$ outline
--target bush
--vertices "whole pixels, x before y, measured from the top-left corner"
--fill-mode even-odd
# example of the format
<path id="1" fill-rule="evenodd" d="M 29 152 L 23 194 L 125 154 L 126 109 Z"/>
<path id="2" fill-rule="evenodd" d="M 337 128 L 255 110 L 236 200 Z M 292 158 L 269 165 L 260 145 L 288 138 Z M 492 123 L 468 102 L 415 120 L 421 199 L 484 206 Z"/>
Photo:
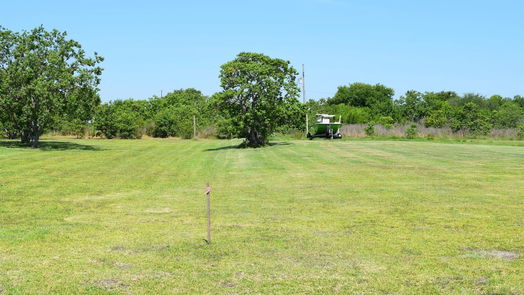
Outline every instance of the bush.
<path id="1" fill-rule="evenodd" d="M 476 104 L 469 102 L 462 107 L 456 110 L 455 111 L 452 117 L 450 126 L 454 132 L 463 131 L 461 132 L 466 132 L 470 135 L 487 135 L 492 127 L 489 121 L 489 114 L 486 110 L 480 109 L 480 107 Z"/>
<path id="2" fill-rule="evenodd" d="M 230 139 L 234 138 L 238 136 L 239 132 L 238 128 L 233 124 L 233 120 L 229 119 L 219 119 L 216 124 L 216 137 L 220 139 Z"/>
<path id="3" fill-rule="evenodd" d="M 383 117 L 379 117 L 376 123 L 381 125 L 385 127 L 386 129 L 390 129 L 393 127 L 394 119 L 390 116 L 381 116 Z"/>
<path id="4" fill-rule="evenodd" d="M 375 134 L 375 126 L 374 128 L 375 122 L 371 121 L 373 122 L 369 122 L 367 127 L 365 129 L 366 134 L 369 136 L 374 136 Z"/>
<path id="5" fill-rule="evenodd" d="M 406 138 L 411 139 L 415 138 L 417 134 L 417 124 L 413 123 L 409 126 L 409 127 L 406 132 Z"/>
<path id="6" fill-rule="evenodd" d="M 355 124 L 368 122 L 371 116 L 368 108 L 360 107 L 351 107 L 350 110 L 345 113 L 342 114 L 344 123 Z"/>
<path id="7" fill-rule="evenodd" d="M 425 128 L 426 127 L 442 128 L 446 126 L 448 122 L 448 119 L 445 111 L 440 109 L 432 112 L 431 113 L 424 121 Z"/>
<path id="8" fill-rule="evenodd" d="M 154 118 L 154 123 L 150 131 L 150 135 L 154 137 L 159 137 L 163 138 L 176 135 L 174 127 L 176 123 L 176 119 L 171 109 L 167 109 L 163 110 L 156 114 Z"/>
<path id="9" fill-rule="evenodd" d="M 143 126 L 143 121 L 140 117 L 136 112 L 128 111 L 117 112 L 115 123 L 116 128 L 118 137 L 125 139 L 140 139 L 144 133 Z"/>
<path id="10" fill-rule="evenodd" d="M 79 119 L 75 118 L 75 119 L 68 121 L 62 121 L 60 125 L 60 133 L 63 135 L 73 135 L 77 137 L 78 138 L 83 138 L 86 133 L 88 126 L 88 125 L 83 122 Z"/>
<path id="11" fill-rule="evenodd" d="M 116 137 L 127 139 L 137 139 L 141 138 L 144 132 L 144 122 L 140 114 L 137 112 L 128 108 L 122 107 L 122 104 L 114 105 L 116 104 L 107 103 L 100 106 L 95 116 L 94 124 L 98 134 L 102 135 L 109 139 Z"/>
<path id="12" fill-rule="evenodd" d="M 517 134 L 519 138 L 524 138 L 524 124 L 521 124 L 519 127 L 518 133 Z"/>

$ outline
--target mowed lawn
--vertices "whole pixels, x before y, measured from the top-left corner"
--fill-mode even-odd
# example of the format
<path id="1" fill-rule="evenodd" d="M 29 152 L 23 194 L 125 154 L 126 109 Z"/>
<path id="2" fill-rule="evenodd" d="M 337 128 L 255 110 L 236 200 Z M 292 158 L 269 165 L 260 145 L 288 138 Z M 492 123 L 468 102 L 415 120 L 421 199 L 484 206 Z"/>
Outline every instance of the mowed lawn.
<path id="1" fill-rule="evenodd" d="M 21 148 L 13 141 L 0 141 L 0 294 L 353 294 L 524 294 L 524 147 L 516 146 L 395 141 L 284 141 L 263 149 L 236 149 L 237 141 L 201 140 L 97 140 L 47 139 L 40 150 Z M 208 180 L 212 186 L 213 226 L 211 246 L 206 244 L 205 184 Z"/>

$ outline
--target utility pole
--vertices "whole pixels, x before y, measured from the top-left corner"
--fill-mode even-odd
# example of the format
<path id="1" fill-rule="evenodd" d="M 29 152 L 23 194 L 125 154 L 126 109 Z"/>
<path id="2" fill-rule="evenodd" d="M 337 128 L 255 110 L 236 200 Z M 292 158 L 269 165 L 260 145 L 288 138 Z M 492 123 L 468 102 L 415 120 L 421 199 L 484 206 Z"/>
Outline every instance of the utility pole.
<path id="1" fill-rule="evenodd" d="M 305 75 L 304 64 L 302 64 L 302 90 L 303 102 L 305 105 L 306 101 L 306 97 L 305 84 Z M 306 136 L 309 131 L 308 120 L 308 109 L 306 109 Z"/>

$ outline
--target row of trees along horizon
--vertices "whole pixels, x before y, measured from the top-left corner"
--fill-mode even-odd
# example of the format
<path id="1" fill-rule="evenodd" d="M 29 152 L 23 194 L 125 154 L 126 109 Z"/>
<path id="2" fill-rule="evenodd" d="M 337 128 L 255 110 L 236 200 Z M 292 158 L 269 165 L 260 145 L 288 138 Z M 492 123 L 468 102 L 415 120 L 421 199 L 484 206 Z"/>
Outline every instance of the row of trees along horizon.
<path id="1" fill-rule="evenodd" d="M 98 93 L 102 69 L 99 65 L 104 59 L 96 53 L 89 58 L 78 42 L 68 39 L 66 32 L 47 31 L 41 26 L 30 31 L 14 32 L 0 27 L 0 135 L 7 138 L 17 139 L 34 147 L 38 146 L 40 136 L 45 132 L 53 132 L 68 135 L 134 139 L 144 136 L 193 138 L 195 121 L 198 134 L 203 137 L 232 138 L 246 138 L 246 145 L 255 147 L 265 145 L 273 132 L 290 133 L 304 133 L 305 117 L 307 112 L 312 124 L 316 113 L 327 113 L 340 115 L 344 124 L 379 124 L 387 128 L 397 124 L 419 123 L 427 127 L 442 128 L 451 128 L 452 132 L 474 135 L 486 135 L 491 129 L 517 129 L 524 137 L 524 96 L 517 95 L 511 98 L 494 95 L 488 98 L 478 94 L 459 95 L 453 91 L 429 92 L 408 91 L 398 99 L 394 99 L 394 89 L 378 84 L 354 83 L 339 87 L 334 97 L 299 102 L 300 91 L 296 81 L 298 73 L 287 61 L 257 53 L 242 52 L 233 60 L 222 65 L 219 75 L 223 91 L 207 96 L 193 88 L 176 90 L 161 97 L 156 96 L 143 100 L 125 99 L 102 103 Z"/>

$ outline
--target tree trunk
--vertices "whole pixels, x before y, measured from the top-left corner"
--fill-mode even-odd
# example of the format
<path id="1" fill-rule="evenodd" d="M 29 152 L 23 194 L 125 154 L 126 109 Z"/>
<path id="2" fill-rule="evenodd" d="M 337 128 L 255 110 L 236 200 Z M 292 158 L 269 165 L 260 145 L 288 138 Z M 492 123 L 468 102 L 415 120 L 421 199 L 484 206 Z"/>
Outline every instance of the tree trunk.
<path id="1" fill-rule="evenodd" d="M 31 140 L 31 147 L 34 148 L 38 148 L 39 146 L 39 135 L 38 133 L 34 133 L 33 135 L 32 133 Z"/>
<path id="2" fill-rule="evenodd" d="M 264 140 L 260 135 L 255 128 L 251 128 L 249 133 L 249 137 L 247 139 L 247 146 L 255 148 L 263 146 L 265 142 L 264 141 Z"/>
<path id="3" fill-rule="evenodd" d="M 31 138 L 31 147 L 33 148 L 37 148 L 39 147 L 39 143 L 40 129 L 37 123 L 33 121 L 32 124 L 30 140 Z"/>
<path id="4" fill-rule="evenodd" d="M 29 144 L 30 142 L 30 132 L 29 132 L 26 130 L 25 130 L 21 132 L 21 143 L 24 144 Z"/>

